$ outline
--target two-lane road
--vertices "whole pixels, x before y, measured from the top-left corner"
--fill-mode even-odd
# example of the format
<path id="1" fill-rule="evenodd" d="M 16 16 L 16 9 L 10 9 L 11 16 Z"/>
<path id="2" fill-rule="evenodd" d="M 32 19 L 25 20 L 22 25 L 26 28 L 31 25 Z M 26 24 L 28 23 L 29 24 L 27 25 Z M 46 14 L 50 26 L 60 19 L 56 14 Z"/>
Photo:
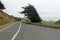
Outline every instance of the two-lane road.
<path id="1" fill-rule="evenodd" d="M 0 34 L 0 40 L 12 40 L 13 37 L 16 33 L 20 26 L 20 23 L 16 23 L 12 24 L 8 26 L 3 28 L 4 29 L 6 30 L 1 31 Z M 8 27 L 9 27 L 9 28 L 8 29 Z"/>
<path id="2" fill-rule="evenodd" d="M 0 40 L 60 40 L 60 30 L 52 29 L 53 28 L 48 28 L 37 26 L 27 24 L 21 23 L 17 23 L 11 26 L 11 27 L 4 30 L 5 31 L 0 32 Z"/>

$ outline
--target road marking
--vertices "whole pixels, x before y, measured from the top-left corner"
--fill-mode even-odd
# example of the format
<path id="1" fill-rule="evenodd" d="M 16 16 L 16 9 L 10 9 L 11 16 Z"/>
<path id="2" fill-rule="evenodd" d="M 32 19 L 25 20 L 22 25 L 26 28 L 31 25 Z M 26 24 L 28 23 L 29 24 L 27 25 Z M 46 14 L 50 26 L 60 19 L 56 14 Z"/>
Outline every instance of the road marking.
<path id="1" fill-rule="evenodd" d="M 20 26 L 18 30 L 14 36 L 13 36 L 11 40 L 14 40 L 18 34 L 21 28 L 21 23 L 20 21 Z"/>
<path id="2" fill-rule="evenodd" d="M 7 29 L 11 27 L 15 24 L 17 23 L 15 23 L 11 25 L 0 30 L 0 32 L 2 32 Z"/>

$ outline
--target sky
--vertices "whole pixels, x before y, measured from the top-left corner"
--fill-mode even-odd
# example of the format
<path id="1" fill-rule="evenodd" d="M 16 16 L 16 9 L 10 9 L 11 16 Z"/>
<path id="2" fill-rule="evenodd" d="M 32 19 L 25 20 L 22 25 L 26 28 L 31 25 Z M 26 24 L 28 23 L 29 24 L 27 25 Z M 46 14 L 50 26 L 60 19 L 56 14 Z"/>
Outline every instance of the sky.
<path id="1" fill-rule="evenodd" d="M 2 2 L 6 8 L 4 11 L 10 15 L 13 15 L 17 17 L 22 17 L 20 18 L 26 17 L 22 14 L 18 12 L 24 11 L 23 10 L 22 7 L 24 7 L 29 4 L 33 5 L 36 9 L 40 17 L 44 20 L 50 21 L 54 20 L 55 21 L 60 19 L 60 0 L 1 0 L 0 1 L 2 1 Z"/>

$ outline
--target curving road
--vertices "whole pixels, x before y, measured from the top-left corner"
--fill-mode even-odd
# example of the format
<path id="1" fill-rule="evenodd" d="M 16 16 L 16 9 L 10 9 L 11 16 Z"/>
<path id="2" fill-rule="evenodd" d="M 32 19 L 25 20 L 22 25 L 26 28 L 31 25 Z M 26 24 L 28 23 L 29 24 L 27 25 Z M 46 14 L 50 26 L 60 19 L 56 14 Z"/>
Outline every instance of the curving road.
<path id="1" fill-rule="evenodd" d="M 13 25 L 12 26 L 4 30 L 0 32 L 0 40 L 56 40 L 60 40 L 60 30 L 49 28 L 42 27 L 38 26 L 32 25 L 21 23 L 17 23 L 19 22 L 15 23 L 14 25 L 10 24 L 9 25 Z M 5 28 L 7 27 L 2 27 Z M 8 24 L 7 26 L 8 27 Z M 14 38 L 15 39 L 13 39 L 13 38 Z"/>

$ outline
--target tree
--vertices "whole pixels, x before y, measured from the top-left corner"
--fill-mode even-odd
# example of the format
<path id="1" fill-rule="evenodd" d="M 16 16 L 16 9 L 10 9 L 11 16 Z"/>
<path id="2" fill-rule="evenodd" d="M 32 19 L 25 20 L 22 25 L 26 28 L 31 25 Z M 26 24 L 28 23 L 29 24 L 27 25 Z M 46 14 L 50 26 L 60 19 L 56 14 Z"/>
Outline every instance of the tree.
<path id="1" fill-rule="evenodd" d="M 1 2 L 1 0 L 0 3 L 0 10 L 6 9 L 5 8 L 4 6 Z"/>
<path id="2" fill-rule="evenodd" d="M 41 22 L 42 20 L 39 16 L 35 8 L 33 8 L 35 7 L 29 4 L 29 5 L 25 7 L 21 7 L 25 10 L 20 13 L 25 14 L 25 16 L 28 16 L 26 17 L 32 21 L 30 22 Z"/>

